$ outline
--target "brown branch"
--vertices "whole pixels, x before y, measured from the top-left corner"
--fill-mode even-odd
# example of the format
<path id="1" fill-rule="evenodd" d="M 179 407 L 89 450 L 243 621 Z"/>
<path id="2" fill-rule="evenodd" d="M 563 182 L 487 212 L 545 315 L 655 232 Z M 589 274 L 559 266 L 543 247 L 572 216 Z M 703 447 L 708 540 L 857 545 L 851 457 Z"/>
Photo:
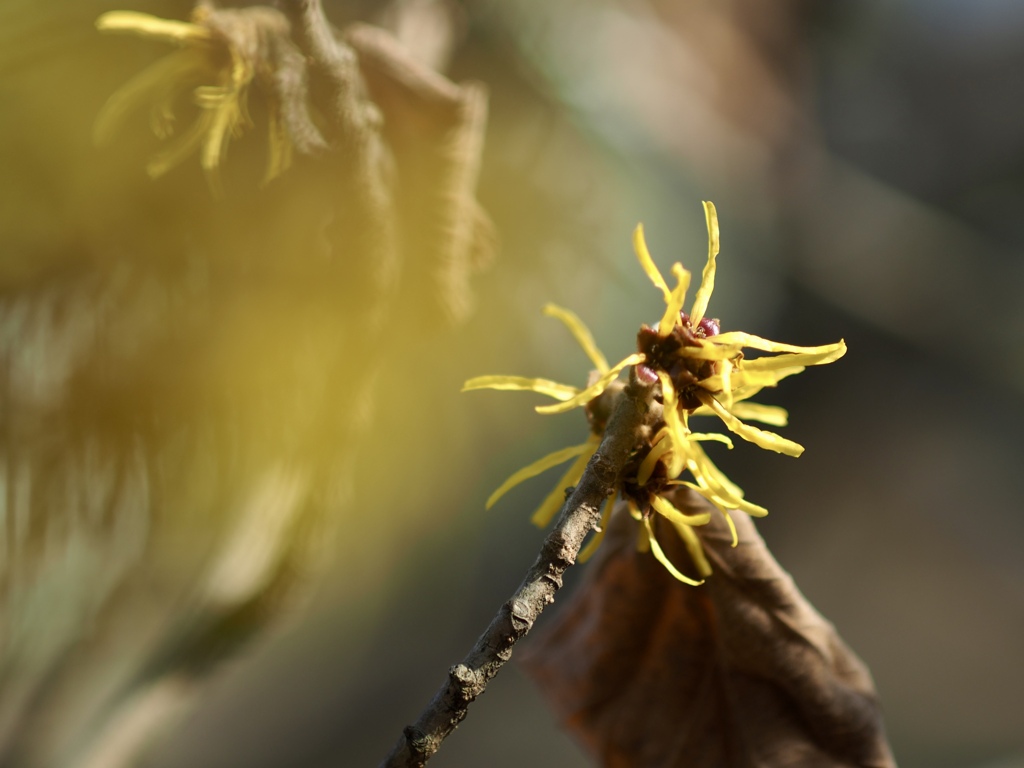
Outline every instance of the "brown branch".
<path id="1" fill-rule="evenodd" d="M 380 768 L 421 768 L 440 747 L 443 741 L 465 717 L 470 703 L 476 699 L 511 656 L 514 645 L 527 634 L 545 607 L 554 601 L 555 594 L 562 585 L 562 573 L 575 562 L 584 538 L 597 525 L 602 504 L 615 490 L 622 470 L 652 422 L 660 417 L 660 405 L 653 402 L 651 388 L 632 379 L 622 391 L 609 392 L 614 401 L 612 415 L 599 448 L 588 464 L 580 481 L 571 491 L 554 528 L 546 538 L 537 559 L 512 597 L 504 604 L 464 660 L 450 669 L 446 680 L 414 724 L 408 726 Z"/>

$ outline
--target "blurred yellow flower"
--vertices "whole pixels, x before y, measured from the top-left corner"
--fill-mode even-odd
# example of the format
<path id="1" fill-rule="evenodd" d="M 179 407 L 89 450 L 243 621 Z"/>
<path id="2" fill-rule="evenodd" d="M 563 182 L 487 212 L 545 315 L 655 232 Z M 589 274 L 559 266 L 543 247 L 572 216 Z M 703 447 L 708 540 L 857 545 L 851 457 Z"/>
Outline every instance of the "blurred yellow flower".
<path id="1" fill-rule="evenodd" d="M 596 367 L 596 378 L 585 390 L 547 380 L 508 376 L 483 376 L 466 381 L 462 391 L 478 389 L 529 390 L 560 400 L 558 404 L 536 407 L 540 413 L 558 413 L 591 403 L 630 365 L 639 380 L 659 387 L 664 419 L 656 425 L 650 444 L 643 447 L 626 468 L 618 491 L 625 499 L 633 516 L 642 522 L 640 548 L 649 550 L 678 579 L 695 585 L 702 582 L 686 577 L 668 559 L 657 542 L 649 518 L 653 512 L 665 517 L 679 533 L 703 578 L 712 572 L 693 527 L 707 523 L 710 515 L 687 515 L 679 511 L 664 494 L 672 486 L 685 485 L 704 497 L 725 516 L 733 533 L 733 546 L 738 542 L 730 512 L 736 510 L 760 517 L 768 510 L 745 499 L 743 493 L 708 457 L 701 444 L 712 440 L 734 446 L 729 436 L 713 432 L 694 432 L 690 426 L 690 416 L 716 416 L 730 432 L 765 449 L 793 456 L 801 455 L 804 447 L 775 433 L 748 425 L 744 420 L 784 427 L 789 417 L 784 408 L 749 402 L 752 396 L 809 366 L 830 363 L 846 354 L 844 341 L 812 348 L 783 344 L 739 331 L 721 333 L 719 321 L 705 316 L 714 285 L 719 244 L 719 227 L 715 205 L 704 202 L 710 249 L 701 282 L 689 314 L 682 311 L 691 276 L 678 262 L 671 266 L 676 285 L 671 290 L 648 252 L 641 225 L 634 232 L 634 249 L 644 271 L 663 295 L 666 307 L 659 324 L 641 327 L 637 337 L 638 351 L 610 367 L 577 315 L 550 304 L 544 312 L 564 322 Z M 575 461 L 532 517 L 534 524 L 545 526 L 562 506 L 564 487 L 577 483 L 600 442 L 600 429 L 583 444 L 552 453 L 511 476 L 489 497 L 487 508 L 518 483 L 576 457 Z M 601 529 L 580 555 L 585 560 L 600 543 Z M 744 359 L 744 348 L 779 354 Z M 611 505 L 606 505 L 600 528 L 606 523 Z M 692 480 L 678 479 L 687 471 Z"/>
<path id="2" fill-rule="evenodd" d="M 230 139 L 236 138 L 253 125 L 248 108 L 249 88 L 258 74 L 265 74 L 266 34 L 287 34 L 287 22 L 282 15 L 269 8 L 259 15 L 249 14 L 251 23 L 241 27 L 237 40 L 209 24 L 210 11 L 200 6 L 194 12 L 191 22 L 161 19 L 147 14 L 127 11 L 112 11 L 99 16 L 95 26 L 102 32 L 131 34 L 178 45 L 180 49 L 143 70 L 110 97 L 97 118 L 94 137 L 99 144 L 108 143 L 128 114 L 139 107 L 149 106 L 151 127 L 157 137 L 171 143 L 148 163 L 147 171 L 152 178 L 159 177 L 198 150 L 200 163 L 214 192 L 220 194 L 218 168 L 225 159 Z M 292 148 L 277 101 L 270 98 L 268 109 L 269 153 L 264 184 L 281 173 L 291 164 Z M 200 113 L 191 126 L 174 138 L 175 102 L 189 89 Z"/>

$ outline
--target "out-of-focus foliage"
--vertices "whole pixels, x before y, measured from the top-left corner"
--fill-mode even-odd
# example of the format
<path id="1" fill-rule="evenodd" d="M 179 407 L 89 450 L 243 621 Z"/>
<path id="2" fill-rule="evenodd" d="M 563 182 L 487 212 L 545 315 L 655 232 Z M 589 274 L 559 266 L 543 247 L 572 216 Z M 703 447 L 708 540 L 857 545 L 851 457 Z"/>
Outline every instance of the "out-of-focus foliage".
<path id="1" fill-rule="evenodd" d="M 372 528 L 351 500 L 354 466 L 366 440 L 379 379 L 425 327 L 464 317 L 470 305 L 468 275 L 492 247 L 487 218 L 474 200 L 487 97 L 481 86 L 457 86 L 418 62 L 386 33 L 353 27 L 344 41 L 333 38 L 314 5 L 290 19 L 275 9 L 201 9 L 184 44 L 204 49 L 189 65 L 189 87 L 159 81 L 121 103 L 104 147 L 92 146 L 93 120 L 124 83 L 167 53 L 164 40 L 102 37 L 93 25 L 106 3 L 7 4 L 3 19 L 0 161 L 6 171 L 0 193 L 0 363 L 4 384 L 0 398 L 0 502 L 0 762 L 21 766 L 124 766 L 199 695 L 205 673 L 269 624 L 289 596 L 342 537 L 362 541 Z M 197 127 L 204 138 L 201 159 L 186 153 L 151 180 L 144 171 L 174 123 L 179 135 Z M 276 161 L 277 177 L 263 184 L 266 146 L 281 147 L 281 130 L 295 153 L 289 168 Z M 129 31 L 174 26 L 131 15 L 104 19 Z M 138 8 L 173 19 L 188 18 L 190 7 L 169 1 Z M 224 71 L 230 79 L 243 70 L 260 76 L 218 96 Z M 314 143 L 295 128 L 308 110 L 322 138 Z M 222 118 L 251 129 L 228 144 Z M 423 422 L 409 422 L 403 438 L 412 446 L 423 432 Z M 231 101 L 223 111 L 209 109 L 212 98 Z"/>

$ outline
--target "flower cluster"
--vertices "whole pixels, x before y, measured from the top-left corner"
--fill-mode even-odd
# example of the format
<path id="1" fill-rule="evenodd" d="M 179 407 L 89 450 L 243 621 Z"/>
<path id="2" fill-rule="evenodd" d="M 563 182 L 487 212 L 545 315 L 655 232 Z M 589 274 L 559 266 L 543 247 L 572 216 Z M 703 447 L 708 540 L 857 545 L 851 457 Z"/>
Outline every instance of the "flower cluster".
<path id="1" fill-rule="evenodd" d="M 270 81 L 274 78 L 269 60 L 270 38 L 288 37 L 288 25 L 284 16 L 271 8 L 249 9 L 245 24 L 234 30 L 217 24 L 212 11 L 199 5 L 190 22 L 167 20 L 139 12 L 113 11 L 101 15 L 95 24 L 101 32 L 130 34 L 177 45 L 179 49 L 139 73 L 110 97 L 96 121 L 95 136 L 98 143 L 108 142 L 130 112 L 148 104 L 152 129 L 159 139 L 168 141 L 167 146 L 148 163 L 147 171 L 152 178 L 158 178 L 198 150 L 201 165 L 215 194 L 220 192 L 218 170 L 225 157 L 230 140 L 236 138 L 253 125 L 248 106 L 249 89 L 258 76 Z M 268 182 L 290 167 L 292 149 L 278 100 L 270 97 L 268 109 L 269 152 L 264 182 Z M 175 136 L 175 108 L 182 95 L 190 90 L 200 114 L 186 130 Z M 235 20 L 244 19 L 235 11 Z"/>
<path id="2" fill-rule="evenodd" d="M 678 262 L 670 268 L 676 286 L 671 289 L 648 252 L 641 225 L 634 232 L 634 249 L 643 269 L 664 298 L 665 310 L 658 324 L 641 327 L 637 337 L 638 351 L 611 367 L 598 349 L 589 331 L 573 312 L 549 304 L 544 312 L 563 322 L 589 357 L 597 372 L 590 385 L 583 389 L 547 380 L 508 376 L 482 376 L 467 381 L 463 389 L 530 390 L 561 402 L 535 408 L 539 413 L 556 413 L 591 405 L 627 367 L 635 366 L 634 376 L 654 386 L 663 405 L 661 421 L 655 425 L 651 439 L 633 457 L 623 473 L 618 492 L 625 499 L 632 515 L 641 522 L 639 548 L 648 549 L 677 579 L 694 585 L 702 583 L 681 573 L 660 548 L 650 521 L 654 512 L 662 516 L 676 529 L 703 578 L 712 572 L 693 527 L 708 523 L 711 514 L 687 515 L 677 509 L 665 495 L 673 486 L 684 485 L 704 497 L 727 519 L 736 546 L 736 530 L 729 513 L 737 511 L 764 517 L 768 510 L 745 499 L 744 494 L 709 458 L 701 444 L 710 440 L 733 445 L 728 435 L 691 429 L 691 417 L 716 416 L 728 431 L 762 448 L 797 457 L 804 447 L 771 431 L 752 426 L 748 420 L 777 427 L 787 424 L 788 414 L 783 408 L 750 402 L 757 393 L 810 366 L 831 363 L 846 354 L 844 341 L 812 348 L 783 344 L 740 331 L 721 331 L 720 323 L 705 314 L 714 288 L 720 229 L 714 204 L 704 202 L 710 248 L 701 281 L 689 313 L 682 311 L 691 276 Z M 513 486 L 552 467 L 576 459 L 531 518 L 536 525 L 546 526 L 562 506 L 564 488 L 579 481 L 590 457 L 598 450 L 603 425 L 591 418 L 592 434 L 585 443 L 552 453 L 511 475 L 487 501 L 488 509 Z M 600 529 L 580 555 L 581 561 L 589 557 L 599 544 L 611 507 L 609 502 L 603 511 Z M 745 359 L 744 348 L 774 354 Z"/>

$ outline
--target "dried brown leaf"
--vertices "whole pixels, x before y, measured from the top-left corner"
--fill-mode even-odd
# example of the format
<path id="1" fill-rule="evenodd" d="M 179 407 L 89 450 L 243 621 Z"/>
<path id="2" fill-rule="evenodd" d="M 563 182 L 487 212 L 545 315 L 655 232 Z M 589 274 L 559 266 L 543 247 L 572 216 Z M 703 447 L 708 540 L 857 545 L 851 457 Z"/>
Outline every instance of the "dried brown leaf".
<path id="1" fill-rule="evenodd" d="M 589 566 L 586 580 L 553 624 L 543 630 L 525 654 L 524 662 L 570 731 L 603 766 L 651 766 L 792 768 L 841 766 L 894 767 L 895 763 L 885 738 L 879 706 L 869 672 L 831 626 L 803 597 L 789 575 L 776 563 L 748 516 L 735 515 L 741 543 L 734 549 L 722 516 L 716 512 L 711 524 L 697 529 L 715 573 L 697 589 L 678 582 L 648 554 L 635 551 L 637 523 L 621 512 L 614 517 L 598 558 Z M 677 537 L 667 524 L 658 528 L 658 538 L 673 561 L 695 576 L 696 570 Z M 673 500 L 679 509 L 692 513 L 706 510 L 703 500 L 686 490 Z"/>

